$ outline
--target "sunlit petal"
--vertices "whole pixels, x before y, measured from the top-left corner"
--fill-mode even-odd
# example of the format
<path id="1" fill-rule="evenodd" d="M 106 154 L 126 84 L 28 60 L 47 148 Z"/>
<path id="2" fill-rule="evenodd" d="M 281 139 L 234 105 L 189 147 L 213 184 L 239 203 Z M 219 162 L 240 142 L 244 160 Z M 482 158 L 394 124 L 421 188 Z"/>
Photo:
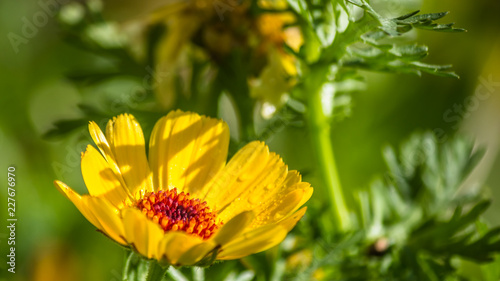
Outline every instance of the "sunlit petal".
<path id="1" fill-rule="evenodd" d="M 140 125 L 132 115 L 126 114 L 122 114 L 115 118 L 109 122 L 106 130 L 108 137 L 110 147 L 125 183 L 132 195 L 136 196 L 137 191 L 152 191 L 152 179 L 151 174 L 146 156 L 145 143 L 144 136 Z"/>

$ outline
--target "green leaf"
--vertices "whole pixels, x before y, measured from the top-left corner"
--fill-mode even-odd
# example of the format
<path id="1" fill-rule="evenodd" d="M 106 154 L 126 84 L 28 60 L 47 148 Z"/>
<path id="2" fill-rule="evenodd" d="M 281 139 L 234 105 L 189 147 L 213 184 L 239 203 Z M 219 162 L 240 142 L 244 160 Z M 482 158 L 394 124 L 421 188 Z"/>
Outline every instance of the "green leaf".
<path id="1" fill-rule="evenodd" d="M 415 11 L 410 13 L 399 17 L 395 18 L 395 20 L 404 20 L 413 16 L 421 12 L 419 11 L 421 10 L 417 10 Z"/>
<path id="2" fill-rule="evenodd" d="M 189 279 L 179 270 L 173 267 L 169 267 L 171 268 L 168 268 L 167 273 L 166 271 L 167 274 L 172 280 L 177 281 L 189 281 Z"/>
<path id="3" fill-rule="evenodd" d="M 421 227 L 415 230 L 409 243 L 411 245 L 418 245 L 419 248 L 428 250 L 436 253 L 437 254 L 443 254 L 446 249 L 449 248 L 449 244 L 457 244 L 466 243 L 472 233 L 459 233 L 463 230 L 470 226 L 478 220 L 481 214 L 483 214 L 489 206 L 491 202 L 485 201 L 477 203 L 467 214 L 461 214 L 462 210 L 462 207 L 457 207 L 453 215 L 449 221 L 441 222 L 432 218 L 424 223 Z M 455 243 L 454 240 L 458 240 L 461 243 Z"/>
<path id="4" fill-rule="evenodd" d="M 72 132 L 77 129 L 81 128 L 87 125 L 89 120 L 97 120 L 101 118 L 107 117 L 106 115 L 94 107 L 90 105 L 84 104 L 79 104 L 78 107 L 86 117 L 82 118 L 65 120 L 58 120 L 53 123 L 53 127 L 43 134 L 42 138 L 52 139 L 64 136 Z"/>
<path id="5" fill-rule="evenodd" d="M 413 61 L 422 59 L 427 56 L 428 52 L 428 50 L 427 46 L 414 44 L 409 45 L 395 46 L 388 52 L 403 60 Z"/>
<path id="6" fill-rule="evenodd" d="M 427 22 L 437 20 L 442 18 L 448 14 L 450 12 L 445 12 L 435 13 L 416 15 L 421 11 L 417 11 L 395 19 L 394 20 L 399 23 L 404 23 L 411 24 L 421 22 Z"/>
<path id="7" fill-rule="evenodd" d="M 475 234 L 474 229 L 471 229 L 490 205 L 488 201 L 478 202 L 468 213 L 461 214 L 462 208 L 458 207 L 449 221 L 443 222 L 432 219 L 424 224 L 412 234 L 412 237 L 409 243 L 416 249 L 428 251 L 432 253 L 435 257 L 445 257 L 449 258 L 455 255 L 477 262 L 488 262 L 493 260 L 493 255 L 500 253 L 500 227 L 492 229 L 479 238 L 474 238 Z"/>
<path id="8" fill-rule="evenodd" d="M 500 254 L 497 254 L 495 257 L 493 262 L 486 264 L 481 266 L 481 268 L 484 278 L 485 281 L 496 281 L 500 280 Z M 484 225 L 483 227 L 487 229 L 487 226 L 483 224 Z"/>
<path id="9" fill-rule="evenodd" d="M 363 1 L 357 0 L 348 0 L 346 1 L 357 6 L 361 7 L 365 6 L 364 5 Z"/>
<path id="10" fill-rule="evenodd" d="M 323 267 L 331 268 L 333 266 L 337 269 L 343 260 L 344 251 L 359 246 L 359 244 L 364 237 L 365 233 L 362 231 L 358 231 L 356 232 L 347 234 L 342 237 L 342 240 L 338 241 L 333 245 L 321 245 L 324 247 L 317 247 L 314 251 L 313 257 L 315 257 L 309 267 L 302 271 L 291 280 L 295 281 L 303 281 L 312 280 L 314 272 L 319 269 Z M 318 258 L 318 253 L 325 251 L 321 258 Z"/>
<path id="11" fill-rule="evenodd" d="M 138 281 L 147 280 L 148 273 L 149 267 L 149 262 L 141 258 L 139 254 L 135 253 L 134 251 L 130 251 L 126 260 L 125 265 L 123 272 L 123 281 Z"/>
<path id="12" fill-rule="evenodd" d="M 202 267 L 192 267 L 193 281 L 205 281 L 205 269 Z"/>
<path id="13" fill-rule="evenodd" d="M 61 120 L 57 121 L 53 124 L 54 128 L 51 129 L 44 133 L 42 137 L 48 139 L 52 139 L 56 138 L 61 137 L 75 130 L 76 129 L 86 125 L 87 124 L 87 120 L 83 119 L 74 119 L 70 120 Z"/>
<path id="14" fill-rule="evenodd" d="M 497 227 L 488 231 L 486 234 L 473 242 L 457 250 L 457 254 L 465 258 L 482 263 L 489 262 L 493 261 L 500 251 L 500 227 Z"/>
<path id="15" fill-rule="evenodd" d="M 141 281 L 161 281 L 164 276 L 169 268 L 169 266 L 165 267 L 161 266 L 156 260 L 149 260 L 148 263 L 148 268 L 147 273 L 145 277 L 145 279 L 138 279 Z"/>

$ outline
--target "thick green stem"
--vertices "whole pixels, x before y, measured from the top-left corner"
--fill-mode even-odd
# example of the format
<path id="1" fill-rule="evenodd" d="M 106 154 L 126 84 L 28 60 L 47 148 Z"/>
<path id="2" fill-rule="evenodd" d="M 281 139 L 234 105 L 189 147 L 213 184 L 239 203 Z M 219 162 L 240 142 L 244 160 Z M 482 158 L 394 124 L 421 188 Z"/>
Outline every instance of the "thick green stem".
<path id="1" fill-rule="evenodd" d="M 318 66 L 312 69 L 310 77 L 305 85 L 306 89 L 308 106 L 308 124 L 311 131 L 312 146 L 315 151 L 315 159 L 318 170 L 326 191 L 329 198 L 331 210 L 334 217 L 334 221 L 336 228 L 340 231 L 345 231 L 351 229 L 351 223 L 343 192 L 338 176 L 331 139 L 331 118 L 324 110 L 322 102 L 322 86 L 327 81 L 328 69 L 326 66 Z"/>

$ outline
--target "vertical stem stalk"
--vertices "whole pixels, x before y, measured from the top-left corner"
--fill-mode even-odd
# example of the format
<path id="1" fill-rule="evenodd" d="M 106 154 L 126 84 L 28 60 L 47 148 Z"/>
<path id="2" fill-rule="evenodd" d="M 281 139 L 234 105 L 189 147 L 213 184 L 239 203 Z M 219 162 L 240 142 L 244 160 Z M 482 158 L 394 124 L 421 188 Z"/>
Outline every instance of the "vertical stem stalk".
<path id="1" fill-rule="evenodd" d="M 308 108 L 308 124 L 311 131 L 311 136 L 313 148 L 315 152 L 315 159 L 318 170 L 326 191 L 329 198 L 331 211 L 334 217 L 334 221 L 336 228 L 340 231 L 345 231 L 351 229 L 351 223 L 342 188 L 338 176 L 331 139 L 331 119 L 324 110 L 322 102 L 322 86 L 327 81 L 327 77 L 329 70 L 327 66 L 316 66 L 310 73 L 311 78 L 307 80 L 305 84 L 307 96 Z"/>

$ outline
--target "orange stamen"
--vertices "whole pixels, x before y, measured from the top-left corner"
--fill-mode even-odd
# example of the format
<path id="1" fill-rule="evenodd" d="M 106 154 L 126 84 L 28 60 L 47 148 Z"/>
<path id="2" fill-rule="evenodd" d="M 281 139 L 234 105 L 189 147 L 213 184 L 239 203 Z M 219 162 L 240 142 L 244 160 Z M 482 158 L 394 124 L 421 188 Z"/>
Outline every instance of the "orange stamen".
<path id="1" fill-rule="evenodd" d="M 182 192 L 177 195 L 177 188 L 172 189 L 167 191 L 150 192 L 144 195 L 143 199 L 138 201 L 136 205 L 147 217 L 160 225 L 165 232 L 170 231 L 181 231 L 207 239 L 223 224 L 219 219 L 218 222 L 216 213 L 211 211 L 206 202 L 202 202 L 198 199 L 191 199 L 189 193 Z"/>

